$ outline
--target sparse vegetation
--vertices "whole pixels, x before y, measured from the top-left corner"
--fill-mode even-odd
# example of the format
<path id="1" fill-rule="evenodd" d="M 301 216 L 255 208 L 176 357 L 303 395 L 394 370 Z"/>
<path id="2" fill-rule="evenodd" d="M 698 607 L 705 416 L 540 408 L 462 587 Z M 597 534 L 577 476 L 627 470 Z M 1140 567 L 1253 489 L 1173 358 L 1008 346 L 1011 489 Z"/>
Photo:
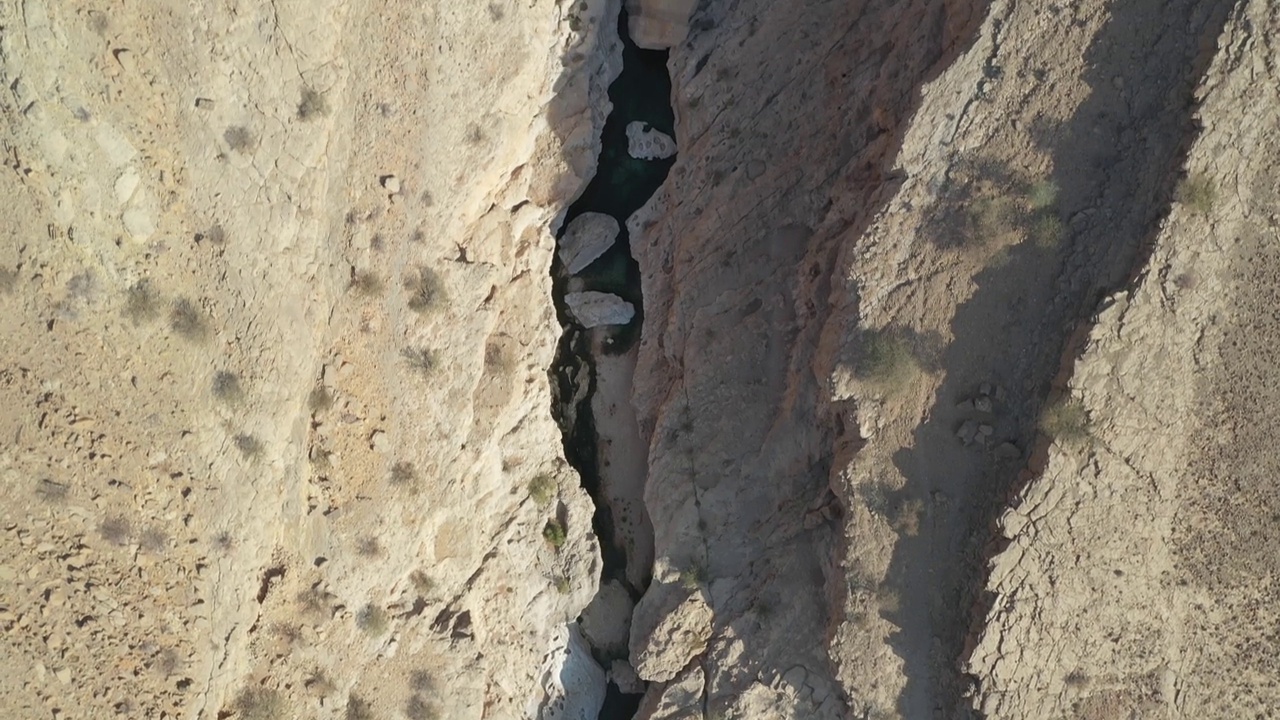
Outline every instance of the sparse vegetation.
<path id="1" fill-rule="evenodd" d="M 188 340 L 196 342 L 205 340 L 210 332 L 203 315 L 193 302 L 185 298 L 179 298 L 172 304 L 170 312 L 170 328 L 178 335 Z"/>
<path id="2" fill-rule="evenodd" d="M 1087 411 L 1082 401 L 1072 397 L 1064 397 L 1046 407 L 1042 414 L 1040 423 L 1041 429 L 1058 441 L 1071 442 L 1076 442 L 1087 438 L 1089 434 L 1089 423 Z"/>
<path id="3" fill-rule="evenodd" d="M 356 624 L 362 630 L 373 637 L 381 637 L 388 629 L 389 619 L 385 610 L 373 604 L 367 604 L 356 614 Z"/>
<path id="4" fill-rule="evenodd" d="M 130 286 L 126 292 L 126 300 L 124 310 L 124 316 L 136 325 L 155 318 L 160 314 L 161 298 L 148 279 L 142 279 Z"/>
<path id="5" fill-rule="evenodd" d="M 152 554 L 160 554 L 167 550 L 169 545 L 169 536 L 162 529 L 152 526 L 147 528 L 141 533 L 140 540 L 140 544 L 143 550 Z"/>
<path id="6" fill-rule="evenodd" d="M 532 479 L 528 485 L 528 490 L 531 498 L 539 505 L 546 505 L 555 497 L 557 489 L 555 480 L 552 476 L 545 474 L 539 474 Z"/>
<path id="7" fill-rule="evenodd" d="M 991 197 L 982 197 L 975 199 L 969 207 L 969 217 L 976 240 L 985 245 L 1011 232 L 1019 213 L 1015 203 L 1011 198 L 1001 195 Z"/>
<path id="8" fill-rule="evenodd" d="M 311 587 L 298 593 L 296 600 L 301 611 L 307 615 L 324 620 L 330 619 L 332 613 L 332 607 L 330 603 L 329 595 L 317 587 Z"/>
<path id="9" fill-rule="evenodd" d="M 1066 234 L 1065 226 L 1059 217 L 1055 214 L 1042 214 L 1033 221 L 1031 229 L 1031 235 L 1034 245 L 1044 249 L 1051 249 L 1060 245 Z"/>
<path id="10" fill-rule="evenodd" d="M 233 151 L 242 153 L 253 149 L 256 145 L 257 140 L 253 133 L 247 128 L 243 126 L 230 126 L 225 131 L 222 138 Z"/>
<path id="11" fill-rule="evenodd" d="M 415 371 L 422 375 L 429 375 L 434 369 L 436 365 L 435 355 L 431 350 L 424 348 L 405 348 L 401 353 L 410 369 Z"/>
<path id="12" fill-rule="evenodd" d="M 229 371 L 219 371 L 215 374 L 212 384 L 212 392 L 215 398 L 227 404 L 234 404 L 240 402 L 244 396 L 244 392 L 237 374 Z"/>
<path id="13" fill-rule="evenodd" d="M 411 672 L 409 680 L 409 687 L 416 693 L 429 693 L 433 691 L 435 687 L 435 682 L 431 675 L 427 671 L 419 669 Z"/>
<path id="14" fill-rule="evenodd" d="M 423 696 L 419 694 L 414 694 L 408 701 L 404 709 L 405 714 L 408 720 L 434 720 L 439 717 Z"/>
<path id="15" fill-rule="evenodd" d="M 399 461 L 392 466 L 389 479 L 390 484 L 399 487 L 412 487 L 416 485 L 418 480 L 418 475 L 415 467 L 412 463 L 405 461 Z"/>
<path id="16" fill-rule="evenodd" d="M 252 460 L 259 458 L 263 451 L 264 447 L 260 440 L 254 435 L 249 433 L 240 433 L 235 436 L 233 441 L 236 447 L 244 458 Z"/>
<path id="17" fill-rule="evenodd" d="M 565 528 L 561 522 L 552 518 L 546 522 L 542 531 L 542 536 L 551 547 L 557 549 L 563 546 L 566 541 L 567 537 Z"/>
<path id="18" fill-rule="evenodd" d="M 132 532 L 131 523 L 124 516 L 114 516 L 103 520 L 99 527 L 99 533 L 104 540 L 114 545 L 121 546 L 125 545 L 130 539 Z"/>
<path id="19" fill-rule="evenodd" d="M 383 550 L 377 538 L 372 536 L 363 536 L 357 540 L 356 547 L 357 554 L 366 558 L 374 558 L 382 555 Z"/>
<path id="20" fill-rule="evenodd" d="M 896 392 L 902 389 L 921 372 L 921 366 L 905 337 L 889 329 L 864 332 L 861 350 L 856 363 L 855 374 L 866 383 L 884 392 Z"/>
<path id="21" fill-rule="evenodd" d="M 365 700 L 354 693 L 349 694 L 344 714 L 345 720 L 373 720 L 374 716 L 371 705 Z"/>
<path id="22" fill-rule="evenodd" d="M 569 580 L 566 576 L 558 576 L 554 579 L 553 584 L 558 593 L 562 595 L 568 595 L 571 591 L 571 585 Z"/>
<path id="23" fill-rule="evenodd" d="M 12 293 L 16 287 L 19 276 L 17 269 L 0 268 L 0 295 L 7 295 Z"/>
<path id="24" fill-rule="evenodd" d="M 41 500 L 50 503 L 59 503 L 64 502 L 69 492 L 69 486 L 46 478 L 39 481 L 36 486 L 35 493 Z"/>
<path id="25" fill-rule="evenodd" d="M 304 87 L 301 92 L 301 97 L 297 109 L 298 118 L 305 121 L 314 119 L 328 114 L 329 109 L 326 97 L 320 92 L 310 87 Z"/>
<path id="26" fill-rule="evenodd" d="M 1178 289 L 1185 290 L 1191 290 L 1198 286 L 1198 278 L 1194 273 L 1188 272 L 1182 272 L 1173 279 L 1174 284 Z"/>
<path id="27" fill-rule="evenodd" d="M 697 589 L 707 582 L 707 569 L 704 563 L 695 562 L 681 571 L 679 576 L 680 584 L 685 588 L 692 591 Z"/>
<path id="28" fill-rule="evenodd" d="M 274 689 L 259 686 L 243 688 L 237 696 L 232 707 L 238 716 L 238 720 L 279 720 L 285 716 L 285 709 L 283 697 Z"/>
<path id="29" fill-rule="evenodd" d="M 213 537 L 213 543 L 215 548 L 224 553 L 230 551 L 234 546 L 234 538 L 228 530 L 221 530 Z"/>
<path id="30" fill-rule="evenodd" d="M 416 275 L 407 280 L 404 286 L 409 296 L 407 303 L 410 310 L 421 314 L 437 306 L 444 297 L 442 283 L 434 271 L 422 265 L 417 270 Z"/>
<path id="31" fill-rule="evenodd" d="M 421 595 L 427 595 L 434 589 L 435 583 L 425 571 L 420 569 L 412 572 L 409 578 L 415 589 Z"/>
<path id="32" fill-rule="evenodd" d="M 312 671 L 304 681 L 304 686 L 312 695 L 324 698 L 330 696 L 335 692 L 336 688 L 322 668 L 316 667 Z"/>
<path id="33" fill-rule="evenodd" d="M 1176 198 L 1179 203 L 1187 207 L 1191 212 L 1201 215 L 1207 215 L 1212 209 L 1216 200 L 1217 192 L 1213 182 L 1207 175 L 1198 172 L 1188 175 L 1180 184 L 1176 193 Z"/>
<path id="34" fill-rule="evenodd" d="M 1088 677 L 1081 669 L 1076 669 L 1067 674 L 1064 678 L 1064 682 L 1067 687 L 1077 689 L 1082 688 L 1088 684 Z"/>
<path id="35" fill-rule="evenodd" d="M 383 281 L 376 273 L 367 270 L 353 272 L 349 287 L 350 291 L 358 297 L 369 298 L 381 295 L 385 288 Z"/>
<path id="36" fill-rule="evenodd" d="M 1029 204 L 1032 210 L 1047 210 L 1051 208 L 1055 205 L 1059 192 L 1057 184 L 1050 180 L 1042 180 L 1032 184 L 1030 189 L 1028 199 Z"/>
<path id="37" fill-rule="evenodd" d="M 334 399 L 331 393 L 322 385 L 317 385 L 310 393 L 308 397 L 308 406 L 311 412 L 316 413 L 325 411 L 329 409 L 333 406 Z"/>

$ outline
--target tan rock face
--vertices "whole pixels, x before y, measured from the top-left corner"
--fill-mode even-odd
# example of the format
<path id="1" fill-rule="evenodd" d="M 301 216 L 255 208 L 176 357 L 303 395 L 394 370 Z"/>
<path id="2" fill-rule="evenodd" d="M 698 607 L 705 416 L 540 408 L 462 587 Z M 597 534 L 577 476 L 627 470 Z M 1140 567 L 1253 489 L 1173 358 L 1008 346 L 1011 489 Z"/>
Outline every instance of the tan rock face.
<path id="1" fill-rule="evenodd" d="M 665 682 L 671 680 L 697 656 L 704 652 L 712 630 L 712 610 L 700 592 L 692 592 L 680 587 L 663 586 L 651 588 L 636 611 L 631 634 L 630 647 L 630 662 L 642 679 L 655 682 Z"/>

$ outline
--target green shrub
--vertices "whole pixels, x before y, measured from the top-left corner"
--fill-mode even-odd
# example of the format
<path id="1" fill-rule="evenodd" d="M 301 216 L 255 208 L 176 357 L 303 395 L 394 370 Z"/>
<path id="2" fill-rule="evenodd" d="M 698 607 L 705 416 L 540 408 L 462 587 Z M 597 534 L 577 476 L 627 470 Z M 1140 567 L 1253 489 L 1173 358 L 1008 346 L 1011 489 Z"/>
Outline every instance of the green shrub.
<path id="1" fill-rule="evenodd" d="M 1043 180 L 1033 184 L 1030 189 L 1028 200 L 1030 207 L 1034 210 L 1047 210 L 1055 205 L 1059 192 L 1057 184 L 1050 180 Z"/>
<path id="2" fill-rule="evenodd" d="M 555 479 L 551 476 L 546 474 L 539 474 L 532 479 L 528 484 L 528 490 L 531 498 L 539 505 L 545 505 L 551 501 L 556 495 L 557 488 Z"/>
<path id="3" fill-rule="evenodd" d="M 547 521 L 542 532 L 542 536 L 551 547 L 558 549 L 563 546 L 567 538 L 565 527 L 557 520 L 553 519 Z"/>
<path id="4" fill-rule="evenodd" d="M 1031 236 L 1035 245 L 1044 249 L 1051 249 L 1060 245 L 1066 234 L 1065 226 L 1058 216 L 1054 214 L 1044 214 L 1037 217 L 1033 222 L 1031 230 Z"/>
<path id="5" fill-rule="evenodd" d="M 1216 201 L 1217 193 L 1214 183 L 1207 175 L 1198 172 L 1188 175 L 1180 184 L 1176 193 L 1176 198 L 1179 203 L 1187 207 L 1191 212 L 1201 215 L 1207 215 L 1212 209 Z"/>
<path id="6" fill-rule="evenodd" d="M 553 585 L 559 594 L 564 595 L 568 595 L 571 591 L 571 584 L 568 578 L 562 575 L 563 576 L 557 576 L 553 581 Z"/>
<path id="7" fill-rule="evenodd" d="M 1040 427 L 1057 441 L 1073 442 L 1082 440 L 1088 437 L 1090 433 L 1088 415 L 1082 400 L 1071 397 L 1064 397 L 1046 407 L 1042 414 Z"/>
<path id="8" fill-rule="evenodd" d="M 884 392 L 896 392 L 902 389 L 920 374 L 921 366 L 906 338 L 889 329 L 864 332 L 860 350 L 855 369 L 855 375 L 872 387 Z"/>
<path id="9" fill-rule="evenodd" d="M 706 565 L 699 562 L 695 562 L 680 572 L 679 579 L 682 586 L 689 590 L 696 590 L 707 582 L 708 576 Z"/>

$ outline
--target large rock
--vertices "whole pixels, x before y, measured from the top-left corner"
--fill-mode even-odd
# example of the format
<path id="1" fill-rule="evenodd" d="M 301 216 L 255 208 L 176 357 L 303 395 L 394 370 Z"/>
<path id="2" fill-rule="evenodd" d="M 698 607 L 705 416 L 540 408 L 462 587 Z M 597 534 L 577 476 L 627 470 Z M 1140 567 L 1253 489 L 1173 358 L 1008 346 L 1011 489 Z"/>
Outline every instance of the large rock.
<path id="1" fill-rule="evenodd" d="M 613 580 L 602 585 L 596 596 L 583 612 L 581 619 L 582 631 L 593 647 L 604 652 L 608 656 L 619 656 L 626 653 L 630 629 L 630 620 L 634 605 L 629 594 L 619 581 Z"/>
<path id="2" fill-rule="evenodd" d="M 608 325 L 625 325 L 635 317 L 635 309 L 630 303 L 615 295 L 594 291 L 586 291 L 565 294 L 565 302 L 573 316 L 586 328 Z"/>
<path id="3" fill-rule="evenodd" d="M 697 0 L 627 0 L 626 5 L 629 16 L 629 32 L 634 42 L 640 47 L 650 49 L 665 49 L 673 47 L 684 41 L 688 34 L 689 19 L 697 4 Z"/>
<path id="4" fill-rule="evenodd" d="M 656 682 L 666 682 L 672 679 L 697 656 L 705 651 L 712 629 L 713 612 L 700 591 L 690 593 L 675 585 L 655 585 L 644 597 L 635 614 L 630 642 L 630 657 L 632 665 L 643 679 Z"/>
<path id="5" fill-rule="evenodd" d="M 628 124 L 626 131 L 628 142 L 628 154 L 635 159 L 646 160 L 668 159 L 677 153 L 677 146 L 673 138 L 641 121 L 634 121 Z"/>
<path id="6" fill-rule="evenodd" d="M 587 267 L 609 249 L 617 239 L 620 229 L 618 221 L 612 217 L 603 213 L 589 212 L 576 217 L 569 225 L 559 243 L 558 254 L 568 273 L 575 274 Z"/>
<path id="7" fill-rule="evenodd" d="M 604 702 L 607 682 L 605 672 L 593 659 L 590 648 L 576 624 L 567 626 L 567 642 L 556 644 L 549 656 L 544 688 L 546 696 L 537 714 L 538 720 L 596 720 Z"/>

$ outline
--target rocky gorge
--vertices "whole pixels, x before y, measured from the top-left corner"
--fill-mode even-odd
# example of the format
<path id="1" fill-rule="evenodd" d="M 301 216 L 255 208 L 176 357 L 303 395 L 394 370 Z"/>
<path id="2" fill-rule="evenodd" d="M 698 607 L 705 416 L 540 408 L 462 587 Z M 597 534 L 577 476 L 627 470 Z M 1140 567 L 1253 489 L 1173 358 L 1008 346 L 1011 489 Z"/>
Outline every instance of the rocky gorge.
<path id="1" fill-rule="evenodd" d="M 0 654 L 14 670 L 0 678 L 0 715 L 17 718 L 512 718 L 582 720 L 1264 717 L 1280 705 L 1273 658 L 1274 436 L 1275 325 L 1280 10 L 1264 0 L 1088 0 L 1075 4 L 918 0 L 899 3 L 737 0 L 497 0 L 481 4 L 308 2 L 125 3 L 0 0 L 5 219 L 0 235 L 0 493 Z"/>

